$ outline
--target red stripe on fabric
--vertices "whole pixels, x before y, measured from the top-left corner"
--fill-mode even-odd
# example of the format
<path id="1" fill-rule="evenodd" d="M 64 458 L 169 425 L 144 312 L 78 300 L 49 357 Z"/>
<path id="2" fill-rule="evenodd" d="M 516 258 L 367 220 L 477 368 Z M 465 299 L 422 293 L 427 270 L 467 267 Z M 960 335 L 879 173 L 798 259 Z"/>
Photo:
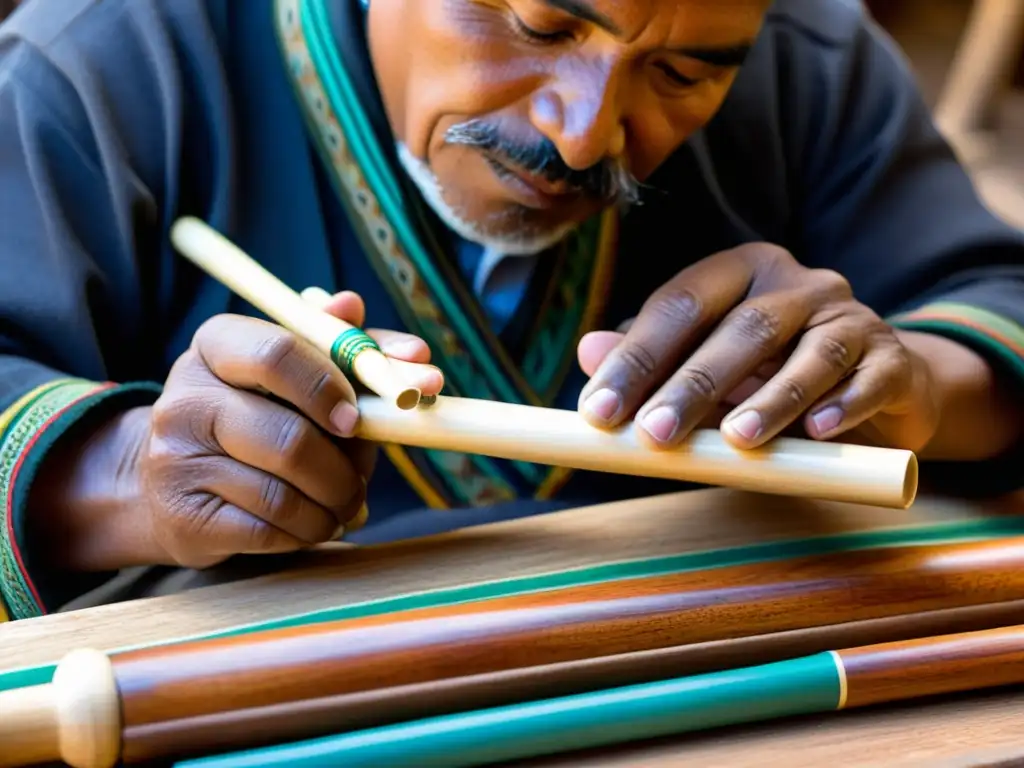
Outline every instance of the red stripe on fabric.
<path id="1" fill-rule="evenodd" d="M 36 432 L 21 452 L 10 476 L 10 489 L 7 502 L 7 533 L 12 553 L 33 598 L 39 607 L 42 615 L 46 615 L 46 609 L 37 590 L 26 569 L 14 531 L 14 518 L 15 490 L 17 477 L 27 457 L 38 440 L 53 423 L 70 408 L 90 397 L 113 388 L 116 384 L 108 383 L 71 401 L 53 414 Z"/>
<path id="2" fill-rule="evenodd" d="M 930 321 L 947 322 L 973 329 L 986 335 L 1013 351 L 1020 356 L 1024 358 L 1024 347 L 1000 333 L 983 324 L 968 320 L 959 315 L 942 313 L 922 312 L 904 316 L 901 320 L 912 321 Z"/>

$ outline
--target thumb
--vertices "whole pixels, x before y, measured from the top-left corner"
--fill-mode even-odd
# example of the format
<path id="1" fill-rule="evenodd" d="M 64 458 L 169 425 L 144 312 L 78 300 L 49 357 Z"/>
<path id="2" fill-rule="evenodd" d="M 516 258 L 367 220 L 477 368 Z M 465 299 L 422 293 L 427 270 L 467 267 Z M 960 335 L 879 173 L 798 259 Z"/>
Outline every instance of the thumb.
<path id="1" fill-rule="evenodd" d="M 578 344 L 577 353 L 580 366 L 584 373 L 589 377 L 593 377 L 600 366 L 608 355 L 621 341 L 624 337 L 624 333 L 609 331 L 595 331 L 583 336 Z"/>
<path id="2" fill-rule="evenodd" d="M 358 294 L 352 291 L 342 291 L 332 296 L 322 289 L 317 287 L 311 287 L 302 291 L 301 295 L 304 300 L 317 307 L 323 311 L 356 327 L 362 327 L 365 321 L 366 310 L 364 301 Z"/>

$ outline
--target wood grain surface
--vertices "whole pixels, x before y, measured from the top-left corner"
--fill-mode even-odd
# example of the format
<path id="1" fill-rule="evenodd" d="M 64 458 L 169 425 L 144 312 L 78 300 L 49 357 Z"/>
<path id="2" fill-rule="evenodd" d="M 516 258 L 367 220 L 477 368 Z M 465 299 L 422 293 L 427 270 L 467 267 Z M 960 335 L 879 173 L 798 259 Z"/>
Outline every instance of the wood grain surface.
<path id="1" fill-rule="evenodd" d="M 114 657 L 114 667 L 123 705 L 127 750 L 133 728 L 143 725 L 391 687 L 625 653 L 754 636 L 871 619 L 1024 599 L 1024 537 L 998 541 L 860 551 L 617 581 L 334 622 L 131 652 Z M 749 661 L 738 656 L 728 666 L 744 666 Z"/>
<path id="2" fill-rule="evenodd" d="M 362 548 L 334 546 L 297 557 L 267 559 L 227 573 L 226 578 L 249 576 L 232 582 L 171 595 L 21 621 L 0 627 L 0 669 L 55 662 L 70 649 L 84 645 L 108 650 L 141 643 L 165 641 L 242 624 L 404 593 L 623 560 L 802 537 L 980 519 L 986 516 L 1024 513 L 1024 495 L 1011 496 L 982 505 L 924 498 L 906 512 L 763 496 L 713 489 L 627 502 L 476 528 L 399 544 Z M 1024 735 L 1018 725 L 1024 715 L 1024 694 L 1012 691 L 890 709 L 885 715 L 869 710 L 699 736 L 581 756 L 535 761 L 536 765 L 678 765 L 680 760 L 699 765 L 857 765 L 968 764 L 981 754 L 1024 755 Z"/>
<path id="3" fill-rule="evenodd" d="M 947 636 L 940 641 L 925 639 L 900 642 L 842 651 L 840 655 L 848 680 L 847 707 L 859 707 L 892 700 L 900 696 L 921 698 L 943 693 L 1024 683 L 1024 626 L 1017 625 L 995 629 L 985 633 L 979 632 Z"/>

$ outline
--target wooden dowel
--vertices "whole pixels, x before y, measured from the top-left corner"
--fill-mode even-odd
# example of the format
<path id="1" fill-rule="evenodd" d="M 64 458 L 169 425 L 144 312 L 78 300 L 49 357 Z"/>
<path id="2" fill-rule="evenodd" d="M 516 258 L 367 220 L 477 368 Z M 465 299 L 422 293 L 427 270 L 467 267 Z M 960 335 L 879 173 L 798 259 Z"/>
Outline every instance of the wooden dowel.
<path id="1" fill-rule="evenodd" d="M 792 716 L 829 712 L 855 706 L 912 699 L 924 695 L 948 693 L 1024 683 L 1024 626 L 1014 626 L 958 635 L 824 653 L 748 667 L 407 722 L 310 741 L 175 763 L 175 768 L 313 768 L 317 766 L 450 765 L 464 768 Z M 904 683 L 888 687 L 884 695 L 859 696 L 866 678 L 848 667 L 851 658 L 874 659 Z M 995 669 L 980 677 L 975 670 L 988 665 Z"/>
<path id="2" fill-rule="evenodd" d="M 122 732 L 121 704 L 110 659 L 105 654 L 89 649 L 72 651 L 59 663 L 50 684 L 0 692 L 0 766 L 27 766 L 60 760 L 73 768 L 108 768 L 116 765 L 120 757 Z"/>
<path id="3" fill-rule="evenodd" d="M 844 707 L 860 707 L 902 699 L 916 698 L 1012 684 L 1024 681 L 1024 624 L 983 632 L 971 632 L 947 636 L 881 644 L 838 652 L 847 683 Z"/>
<path id="4" fill-rule="evenodd" d="M 120 698 L 121 720 L 111 717 L 112 682 L 98 673 L 73 696 L 41 686 L 3 693 L 2 707 L 26 710 L 34 723 L 56 722 L 63 733 L 71 722 L 89 722 L 94 743 L 108 743 L 115 728 L 123 760 L 154 759 L 150 745 L 136 746 L 134 739 L 156 726 L 188 740 L 188 723 L 210 715 L 241 715 L 264 708 L 513 669 L 924 612 L 1018 600 L 1024 597 L 1024 537 L 999 541 L 858 551 L 606 582 L 451 605 L 180 644 L 119 654 L 112 659 L 112 678 Z M 57 666 L 61 681 L 80 676 L 62 665 Z M 50 754 L 64 755 L 64 746 L 50 746 Z M 71 765 L 98 766 L 103 763 L 79 761 Z"/>
<path id="5" fill-rule="evenodd" d="M 577 412 L 464 398 L 438 397 L 430 407 L 398 412 L 370 395 L 359 399 L 359 436 L 377 442 L 470 453 L 571 468 L 678 480 L 769 493 L 897 508 L 909 508 L 917 494 L 918 463 L 912 451 L 820 442 L 805 439 L 777 438 L 762 448 L 745 451 L 731 446 L 717 430 L 698 430 L 679 448 L 655 451 L 641 444 L 632 423 L 611 432 L 590 426 Z"/>
<path id="6" fill-rule="evenodd" d="M 410 385 L 391 365 L 387 357 L 357 328 L 322 311 L 310 301 L 304 299 L 217 231 L 195 217 L 184 217 L 171 227 L 170 237 L 175 248 L 187 259 L 281 325 L 307 340 L 385 401 L 402 409 L 415 408 L 420 399 L 420 391 Z"/>

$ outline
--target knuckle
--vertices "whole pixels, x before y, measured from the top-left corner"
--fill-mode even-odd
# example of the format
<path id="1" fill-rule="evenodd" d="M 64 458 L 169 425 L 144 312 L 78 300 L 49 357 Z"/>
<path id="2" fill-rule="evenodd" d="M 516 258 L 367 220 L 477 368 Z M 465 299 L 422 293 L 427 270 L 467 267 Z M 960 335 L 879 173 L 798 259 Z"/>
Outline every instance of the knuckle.
<path id="1" fill-rule="evenodd" d="M 150 424 L 153 434 L 165 437 L 172 435 L 206 445 L 211 445 L 216 442 L 214 436 L 215 430 L 214 426 L 219 408 L 216 400 L 200 393 L 190 392 L 175 396 L 162 395 L 153 406 L 150 415 Z"/>
<path id="2" fill-rule="evenodd" d="M 774 349 L 778 341 L 781 325 L 780 319 L 776 313 L 764 307 L 752 305 L 748 305 L 737 309 L 733 325 L 736 331 L 743 340 L 753 343 L 758 348 L 766 351 Z"/>
<path id="3" fill-rule="evenodd" d="M 261 481 L 258 498 L 258 503 L 269 519 L 274 520 L 281 520 L 292 507 L 290 495 L 288 487 L 276 477 L 271 475 L 266 475 Z"/>
<path id="4" fill-rule="evenodd" d="M 791 266 L 797 264 L 795 257 L 784 247 L 768 242 L 757 242 L 745 244 L 739 247 L 740 254 L 755 266 L 774 267 Z"/>
<path id="5" fill-rule="evenodd" d="M 817 356 L 832 370 L 838 372 L 844 372 L 852 366 L 852 355 L 850 347 L 847 343 L 834 336 L 829 335 L 822 338 L 817 345 Z"/>
<path id="6" fill-rule="evenodd" d="M 682 386 L 702 400 L 707 401 L 717 400 L 720 388 L 716 374 L 709 366 L 702 364 L 694 364 L 681 369 L 679 373 L 679 379 Z"/>
<path id="7" fill-rule="evenodd" d="M 658 368 L 658 362 L 654 353 L 645 346 L 635 341 L 631 341 L 622 345 L 619 353 L 621 361 L 638 377 L 645 378 L 654 374 Z"/>
<path id="8" fill-rule="evenodd" d="M 774 388 L 786 402 L 795 406 L 803 406 L 808 400 L 807 390 L 796 380 L 789 378 L 782 378 L 774 383 Z"/>
<path id="9" fill-rule="evenodd" d="M 252 518 L 249 524 L 249 529 L 246 536 L 247 540 L 246 551 L 265 551 L 273 549 L 278 542 L 280 534 L 273 526 L 262 520 L 257 518 Z"/>
<path id="10" fill-rule="evenodd" d="M 300 351 L 300 346 L 298 338 L 289 332 L 273 332 L 265 335 L 258 344 L 253 354 L 253 360 L 256 365 L 267 371 L 274 371 L 289 367 Z"/>
<path id="11" fill-rule="evenodd" d="M 237 318 L 224 314 L 219 314 L 211 317 L 204 321 L 198 328 L 193 336 L 193 348 L 203 349 L 212 340 L 220 338 L 230 332 L 231 325 L 235 322 Z"/>
<path id="12" fill-rule="evenodd" d="M 646 303 L 645 310 L 674 327 L 689 327 L 699 323 L 703 313 L 703 301 L 690 289 L 667 286 L 660 289 L 653 294 Z"/>
<path id="13" fill-rule="evenodd" d="M 182 541 L 201 539 L 205 531 L 211 527 L 224 502 L 215 494 L 182 492 L 169 500 L 167 505 L 168 513 L 168 532 L 173 540 Z"/>
<path id="14" fill-rule="evenodd" d="M 852 287 L 846 277 L 840 273 L 834 270 L 822 268 L 811 270 L 811 276 L 817 286 L 822 293 L 831 297 L 838 297 L 847 298 L 853 295 Z"/>
<path id="15" fill-rule="evenodd" d="M 308 402 L 313 403 L 317 403 L 327 395 L 331 395 L 330 399 L 332 403 L 338 400 L 332 391 L 335 384 L 335 371 L 325 366 L 315 368 L 312 372 L 311 376 L 307 379 L 308 383 L 304 388 L 304 394 Z"/>
<path id="16" fill-rule="evenodd" d="M 304 454 L 311 437 L 312 428 L 309 423 L 301 414 L 288 410 L 279 423 L 275 426 L 273 438 L 273 446 L 280 461 L 284 466 L 291 466 L 298 462 Z"/>

